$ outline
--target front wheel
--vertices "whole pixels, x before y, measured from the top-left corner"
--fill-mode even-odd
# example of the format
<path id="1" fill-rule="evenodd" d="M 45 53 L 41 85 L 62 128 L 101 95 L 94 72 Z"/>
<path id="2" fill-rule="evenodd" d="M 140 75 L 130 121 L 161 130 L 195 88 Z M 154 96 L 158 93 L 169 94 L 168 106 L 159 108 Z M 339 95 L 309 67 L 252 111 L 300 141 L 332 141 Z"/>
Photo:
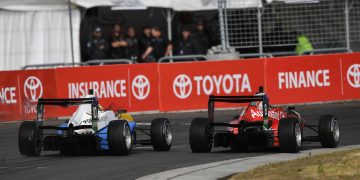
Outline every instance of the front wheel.
<path id="1" fill-rule="evenodd" d="M 287 117 L 289 118 L 284 118 L 280 120 L 278 128 L 279 139 L 280 149 L 282 152 L 289 153 L 296 153 L 300 151 L 302 139 L 302 132 L 299 124 L 299 120 L 297 118 L 291 117 Z"/>
<path id="2" fill-rule="evenodd" d="M 171 126 L 168 119 L 164 118 L 157 118 L 159 119 L 154 119 L 151 123 L 151 140 L 153 147 L 156 151 L 169 151 L 172 145 L 172 133 Z"/>
<path id="3" fill-rule="evenodd" d="M 190 145 L 192 152 L 198 153 L 205 152 L 210 152 L 212 148 L 213 138 L 213 130 L 210 126 L 207 118 L 194 118 L 192 122 L 191 122 L 189 138 Z"/>
<path id="4" fill-rule="evenodd" d="M 36 122 L 32 121 L 26 121 L 22 122 L 19 129 L 18 140 L 18 144 L 19 150 L 22 155 L 29 156 L 39 156 L 41 152 L 42 148 L 41 136 L 39 130 L 38 130 Z"/>
<path id="5" fill-rule="evenodd" d="M 132 146 L 131 132 L 130 129 L 128 122 L 124 120 L 115 120 L 110 122 L 108 126 L 108 130 L 107 135 L 109 148 L 111 153 L 115 155 L 127 155 L 130 153 Z"/>
<path id="6" fill-rule="evenodd" d="M 339 142 L 340 134 L 339 124 L 337 118 L 333 115 L 324 115 L 320 117 L 318 126 L 319 136 L 321 144 L 323 147 L 332 148 L 337 147 Z"/>

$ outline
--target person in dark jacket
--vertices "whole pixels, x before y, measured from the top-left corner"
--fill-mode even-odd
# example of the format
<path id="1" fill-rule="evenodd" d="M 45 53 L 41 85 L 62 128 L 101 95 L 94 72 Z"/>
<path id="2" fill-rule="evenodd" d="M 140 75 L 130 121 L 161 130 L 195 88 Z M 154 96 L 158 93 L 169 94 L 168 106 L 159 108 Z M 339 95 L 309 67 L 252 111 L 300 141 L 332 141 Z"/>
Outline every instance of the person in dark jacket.
<path id="1" fill-rule="evenodd" d="M 205 28 L 203 23 L 202 22 L 198 22 L 196 25 L 196 29 L 194 34 L 197 39 L 199 46 L 200 54 L 207 54 L 207 52 L 210 47 L 209 37 L 207 33 L 205 32 Z"/>
<path id="2" fill-rule="evenodd" d="M 137 37 L 136 38 L 136 33 L 134 28 L 133 27 L 129 27 L 127 33 L 127 38 L 126 36 L 125 40 L 127 43 L 127 58 L 132 59 L 137 61 L 139 58 L 140 52 L 139 45 L 139 41 Z"/>
<path id="3" fill-rule="evenodd" d="M 121 27 L 119 24 L 115 24 L 113 28 L 113 30 L 112 34 L 110 38 L 110 48 L 111 46 L 110 53 L 110 57 L 113 59 L 117 59 L 126 58 L 126 49 L 127 43 L 122 33 L 121 32 Z"/>
<path id="4" fill-rule="evenodd" d="M 106 59 L 108 50 L 108 43 L 102 35 L 102 31 L 100 27 L 96 27 L 93 33 L 93 34 L 92 38 L 88 41 L 86 46 L 87 48 L 87 54 L 89 58 L 89 60 L 93 60 Z"/>
<path id="5" fill-rule="evenodd" d="M 144 26 L 142 30 L 143 30 L 141 37 L 139 39 L 139 45 L 140 55 L 144 54 L 146 50 L 151 44 L 151 30 L 149 26 Z M 140 58 L 142 59 L 137 60 L 140 61 L 142 61 L 143 63 L 144 59 Z"/>
<path id="6" fill-rule="evenodd" d="M 174 52 L 178 55 L 191 55 L 200 54 L 199 46 L 196 39 L 193 36 L 189 28 L 185 27 L 182 31 L 182 36 L 180 40 L 177 45 L 176 52 Z"/>
<path id="7" fill-rule="evenodd" d="M 163 37 L 161 30 L 157 27 L 153 27 L 151 30 L 152 37 L 150 46 L 148 46 L 148 47 L 142 56 L 142 59 L 144 59 L 146 63 L 147 62 L 155 62 L 161 58 L 161 57 L 168 56 L 171 54 L 172 49 L 172 45 L 164 35 Z"/>

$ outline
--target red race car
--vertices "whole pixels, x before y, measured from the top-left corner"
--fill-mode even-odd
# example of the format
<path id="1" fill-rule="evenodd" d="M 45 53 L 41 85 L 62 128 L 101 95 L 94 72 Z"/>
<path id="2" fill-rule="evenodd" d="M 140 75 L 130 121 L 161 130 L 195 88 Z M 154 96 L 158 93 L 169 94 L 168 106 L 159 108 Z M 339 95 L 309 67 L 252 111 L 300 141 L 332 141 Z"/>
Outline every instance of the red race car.
<path id="1" fill-rule="evenodd" d="M 210 152 L 213 147 L 230 147 L 233 152 L 246 152 L 250 146 L 260 148 L 279 147 L 281 152 L 292 153 L 299 152 L 303 141 L 319 141 L 323 147 L 333 148 L 338 146 L 340 134 L 338 119 L 333 115 L 322 115 L 319 120 L 317 125 L 312 125 L 306 124 L 305 120 L 301 118 L 300 114 L 296 112 L 294 107 L 272 107 L 269 103 L 269 99 L 261 86 L 255 96 L 209 96 L 208 109 L 208 118 L 194 118 L 191 123 L 189 138 L 190 145 L 192 152 Z M 241 114 L 237 116 L 229 123 L 219 122 L 215 122 L 214 115 L 215 102 L 238 103 L 247 103 L 247 105 Z M 303 136 L 304 128 L 308 128 L 316 133 L 316 136 Z M 225 130 L 215 130 L 217 126 L 227 127 Z"/>

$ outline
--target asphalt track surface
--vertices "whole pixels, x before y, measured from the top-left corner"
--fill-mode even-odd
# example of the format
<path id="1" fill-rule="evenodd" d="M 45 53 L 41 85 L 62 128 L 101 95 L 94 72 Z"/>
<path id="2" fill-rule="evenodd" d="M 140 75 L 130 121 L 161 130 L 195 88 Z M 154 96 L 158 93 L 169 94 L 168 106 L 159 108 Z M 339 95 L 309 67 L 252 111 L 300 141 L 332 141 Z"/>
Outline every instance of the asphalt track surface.
<path id="1" fill-rule="evenodd" d="M 191 153 L 188 141 L 188 136 L 189 124 L 193 117 L 206 117 L 206 112 L 194 112 L 192 113 L 173 113 L 142 115 L 136 115 L 135 118 L 138 122 L 150 122 L 151 119 L 159 117 L 165 117 L 169 118 L 172 124 L 173 134 L 173 146 L 170 152 L 156 152 L 150 147 L 136 147 L 129 156 L 113 156 L 104 154 L 89 156 L 61 156 L 56 152 L 47 151 L 42 153 L 41 157 L 24 157 L 19 154 L 17 144 L 17 136 L 19 123 L 0 123 L 0 179 L 14 179 L 21 180 L 38 179 L 36 180 L 47 179 L 134 179 L 154 173 L 177 168 L 236 158 L 255 156 L 278 153 L 276 150 L 257 151 L 248 153 L 231 153 L 228 148 L 214 148 L 211 153 L 205 153 L 199 154 Z M 345 103 L 318 105 L 305 105 L 296 107 L 304 119 L 311 124 L 317 124 L 318 119 L 321 114 L 332 113 L 338 117 L 340 124 L 341 137 L 339 146 L 360 144 L 360 102 L 353 102 L 351 103 Z M 239 111 L 231 110 L 225 111 L 216 111 L 216 117 L 217 121 L 226 121 L 232 118 Z M 320 143 L 308 143 L 303 145 L 303 149 L 313 149 L 320 148 Z M 59 119 L 47 122 L 51 124 L 59 124 Z"/>

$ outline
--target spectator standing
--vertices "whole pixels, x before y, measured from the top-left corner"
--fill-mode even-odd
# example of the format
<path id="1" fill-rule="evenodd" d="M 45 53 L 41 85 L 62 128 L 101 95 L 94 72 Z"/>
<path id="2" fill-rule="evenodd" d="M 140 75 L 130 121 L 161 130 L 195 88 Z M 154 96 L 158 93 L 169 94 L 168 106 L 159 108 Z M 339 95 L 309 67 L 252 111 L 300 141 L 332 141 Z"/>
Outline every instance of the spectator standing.
<path id="1" fill-rule="evenodd" d="M 189 29 L 185 27 L 182 31 L 182 36 L 180 40 L 177 45 L 176 52 L 177 55 L 190 55 L 199 54 L 200 52 L 198 47 L 200 46 L 197 44 L 196 40 L 192 35 L 190 29 Z"/>
<path id="2" fill-rule="evenodd" d="M 209 48 L 210 48 L 209 37 L 205 31 L 204 24 L 202 22 L 198 22 L 196 25 L 195 36 L 197 39 L 199 46 L 199 53 L 202 54 L 206 55 Z"/>
<path id="3" fill-rule="evenodd" d="M 143 31 L 141 37 L 139 39 L 139 45 L 140 55 L 144 54 L 146 50 L 151 44 L 151 30 L 149 26 L 144 26 L 142 30 Z M 144 59 L 141 59 L 141 61 L 144 61 Z"/>
<path id="4" fill-rule="evenodd" d="M 127 33 L 127 38 L 126 36 L 125 40 L 127 44 L 127 58 L 135 60 L 138 60 L 139 58 L 140 52 L 139 45 L 139 41 L 137 37 L 136 38 L 136 33 L 134 28 L 133 27 L 129 27 Z"/>
<path id="5" fill-rule="evenodd" d="M 127 43 L 124 38 L 123 34 L 121 32 L 121 27 L 119 24 L 115 24 L 113 28 L 113 30 L 112 34 L 110 38 L 110 44 L 111 50 L 110 55 L 112 59 L 117 59 L 126 58 L 126 49 Z"/>
<path id="6" fill-rule="evenodd" d="M 298 43 L 296 47 L 295 51 L 298 55 L 302 55 L 306 52 L 309 51 L 313 51 L 314 49 L 311 43 L 307 37 L 308 36 L 302 35 L 300 35 L 296 38 L 298 39 Z"/>
<path id="7" fill-rule="evenodd" d="M 89 58 L 89 60 L 95 60 L 102 59 L 106 59 L 108 48 L 108 43 L 102 35 L 102 31 L 100 27 L 96 27 L 92 35 L 92 37 L 87 43 L 87 51 L 86 51 Z"/>
<path id="8" fill-rule="evenodd" d="M 152 28 L 151 29 L 151 33 L 152 37 L 150 46 L 148 46 L 142 57 L 145 61 L 146 62 L 155 62 L 161 58 L 162 57 L 171 55 L 170 54 L 172 49 L 172 45 L 171 44 L 166 37 L 163 36 L 161 31 L 158 27 L 154 27 Z"/>

